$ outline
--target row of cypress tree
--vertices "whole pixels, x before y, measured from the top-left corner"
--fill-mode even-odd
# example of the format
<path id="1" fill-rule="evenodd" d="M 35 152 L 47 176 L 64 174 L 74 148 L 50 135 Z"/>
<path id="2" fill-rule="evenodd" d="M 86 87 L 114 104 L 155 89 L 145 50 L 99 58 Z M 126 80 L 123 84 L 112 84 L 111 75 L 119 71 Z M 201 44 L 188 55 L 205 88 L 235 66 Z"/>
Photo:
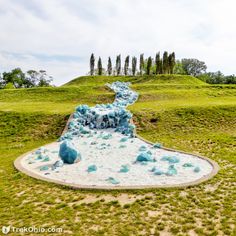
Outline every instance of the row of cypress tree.
<path id="1" fill-rule="evenodd" d="M 111 57 L 108 58 L 107 69 L 107 70 L 104 69 L 102 65 L 102 60 L 100 56 L 97 63 L 97 68 L 95 68 L 95 57 L 93 53 L 91 54 L 90 61 L 90 75 L 104 75 L 102 74 L 109 75 L 116 75 L 118 76 L 123 74 L 126 75 L 130 75 L 130 74 L 134 76 L 138 74 L 140 75 L 147 74 L 145 75 L 158 74 L 173 74 L 173 72 L 175 64 L 175 53 L 173 52 L 169 54 L 166 50 L 161 58 L 160 52 L 156 54 L 155 58 L 154 60 L 151 56 L 144 60 L 144 54 L 140 54 L 139 65 L 139 71 L 137 68 L 137 59 L 136 57 L 132 57 L 131 62 L 131 69 L 129 68 L 130 60 L 130 56 L 125 57 L 124 66 L 122 69 L 121 60 L 121 54 L 116 57 L 115 67 L 113 69 L 112 64 Z"/>

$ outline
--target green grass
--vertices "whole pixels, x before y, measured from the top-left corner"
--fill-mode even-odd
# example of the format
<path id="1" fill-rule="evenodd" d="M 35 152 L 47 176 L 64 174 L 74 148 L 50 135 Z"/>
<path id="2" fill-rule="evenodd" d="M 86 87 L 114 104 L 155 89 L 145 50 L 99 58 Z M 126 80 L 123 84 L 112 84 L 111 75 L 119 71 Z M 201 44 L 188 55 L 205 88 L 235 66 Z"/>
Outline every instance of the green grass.
<path id="1" fill-rule="evenodd" d="M 236 86 L 208 85 L 194 78 L 187 76 L 176 76 L 141 77 L 84 77 L 74 80 L 59 88 L 46 88 L 11 90 L 12 89 L 0 90 L 0 225 L 11 225 L 15 227 L 29 226 L 62 227 L 65 235 L 157 235 L 167 231 L 172 235 L 188 235 L 193 232 L 199 235 L 235 235 L 235 211 L 236 123 Z M 15 170 L 12 162 L 20 155 L 37 147 L 56 140 L 62 131 L 69 115 L 74 109 L 76 105 L 84 103 L 91 105 L 98 103 L 112 102 L 114 94 L 103 85 L 116 80 L 131 81 L 133 88 L 141 94 L 137 103 L 128 108 L 133 112 L 138 133 L 149 140 L 162 143 L 166 146 L 203 155 L 217 161 L 221 168 L 216 177 L 200 185 L 183 189 L 160 189 L 133 191 L 95 191 L 75 190 L 33 179 Z"/>

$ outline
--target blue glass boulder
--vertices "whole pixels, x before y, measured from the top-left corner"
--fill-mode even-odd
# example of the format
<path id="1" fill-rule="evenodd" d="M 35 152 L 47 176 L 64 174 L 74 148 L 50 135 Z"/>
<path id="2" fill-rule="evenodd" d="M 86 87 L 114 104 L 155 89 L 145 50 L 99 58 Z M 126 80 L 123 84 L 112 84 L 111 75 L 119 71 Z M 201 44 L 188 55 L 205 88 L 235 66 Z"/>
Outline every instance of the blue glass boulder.
<path id="1" fill-rule="evenodd" d="M 63 162 L 69 164 L 73 164 L 77 162 L 81 161 L 81 155 L 77 149 L 76 149 L 72 143 L 68 141 L 64 141 L 60 146 L 59 155 Z"/>

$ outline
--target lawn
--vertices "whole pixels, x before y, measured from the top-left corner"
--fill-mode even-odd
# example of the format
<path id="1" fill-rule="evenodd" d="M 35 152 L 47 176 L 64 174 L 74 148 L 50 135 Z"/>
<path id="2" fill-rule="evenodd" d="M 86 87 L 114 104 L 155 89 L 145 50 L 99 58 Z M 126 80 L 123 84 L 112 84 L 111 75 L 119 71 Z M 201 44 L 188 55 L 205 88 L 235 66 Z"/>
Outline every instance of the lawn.
<path id="1" fill-rule="evenodd" d="M 42 88 L 11 90 L 0 90 L 0 225 L 11 225 L 15 227 L 31 226 L 46 227 L 63 227 L 64 235 L 167 235 L 216 235 L 236 235 L 235 224 L 236 213 L 235 209 L 236 141 L 236 85 L 209 85 L 190 76 L 159 76 L 146 77 L 84 77 L 73 80 L 60 88 Z M 92 104 L 112 102 L 115 94 L 103 85 L 116 80 L 131 81 L 133 89 L 140 93 L 140 97 L 137 103 L 129 107 L 134 115 L 134 119 L 139 134 L 150 141 L 161 142 L 164 146 L 203 155 L 217 161 L 221 168 L 218 174 L 212 179 L 199 185 L 182 189 L 156 189 L 133 191 L 95 191 L 75 190 L 31 178 L 15 170 L 12 162 L 20 155 L 32 149 L 56 140 L 60 135 L 70 114 L 78 104 Z"/>

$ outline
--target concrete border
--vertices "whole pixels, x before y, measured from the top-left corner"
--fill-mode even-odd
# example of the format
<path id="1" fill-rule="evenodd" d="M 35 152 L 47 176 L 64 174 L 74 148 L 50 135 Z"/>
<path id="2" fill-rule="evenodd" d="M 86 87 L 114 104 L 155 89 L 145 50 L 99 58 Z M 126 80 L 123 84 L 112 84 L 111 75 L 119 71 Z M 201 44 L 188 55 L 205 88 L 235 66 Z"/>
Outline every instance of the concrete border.
<path id="1" fill-rule="evenodd" d="M 168 151 L 177 152 L 194 156 L 199 158 L 205 160 L 210 163 L 212 167 L 212 172 L 207 175 L 204 176 L 197 180 L 182 184 L 166 185 L 165 186 L 161 185 L 148 185 L 126 186 L 103 186 L 83 185 L 68 183 L 66 183 L 62 181 L 50 179 L 48 178 L 32 172 L 27 169 L 24 168 L 21 163 L 22 158 L 26 156 L 28 154 L 38 149 L 39 148 L 37 148 L 26 153 L 20 156 L 14 161 L 14 165 L 17 170 L 22 172 L 27 175 L 36 179 L 37 179 L 69 187 L 75 189 L 98 190 L 139 190 L 143 189 L 166 188 L 185 188 L 191 186 L 197 185 L 208 180 L 212 178 L 218 173 L 219 169 L 220 169 L 218 164 L 214 161 L 206 157 L 201 156 L 186 152 L 173 149 L 165 147 L 160 148 Z M 69 118 L 63 131 L 62 134 L 63 135 L 67 132 L 69 124 L 73 117 L 73 113 L 72 113 Z M 135 129 L 134 133 L 136 138 L 138 138 L 147 143 L 153 145 L 154 143 L 147 140 L 138 135 Z M 50 144 L 44 145 L 46 147 L 52 144 L 51 142 Z M 131 123 L 133 123 L 133 120 L 131 120 Z M 55 143 L 57 142 L 52 142 Z"/>

